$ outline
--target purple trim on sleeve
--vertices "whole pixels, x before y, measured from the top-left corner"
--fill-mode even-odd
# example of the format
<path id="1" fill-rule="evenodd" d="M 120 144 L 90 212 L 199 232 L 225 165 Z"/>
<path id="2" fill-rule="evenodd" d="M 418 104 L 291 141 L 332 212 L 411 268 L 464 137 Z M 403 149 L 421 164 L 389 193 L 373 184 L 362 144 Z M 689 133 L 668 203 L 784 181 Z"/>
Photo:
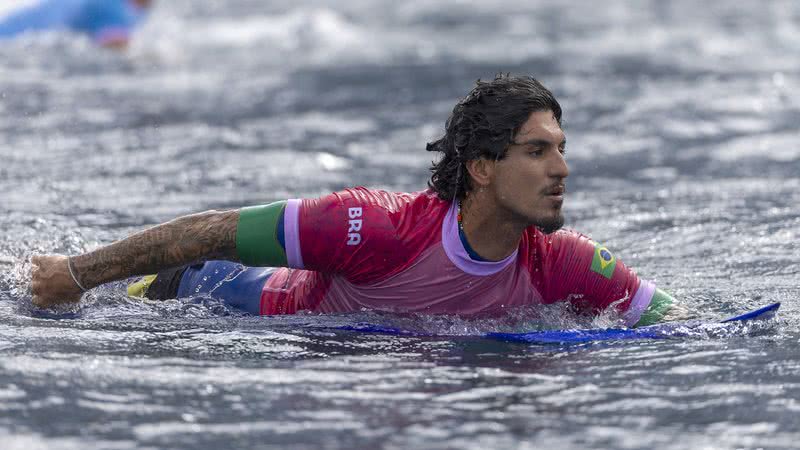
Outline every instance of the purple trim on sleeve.
<path id="1" fill-rule="evenodd" d="M 458 232 L 457 209 L 457 202 L 454 201 L 447 213 L 442 226 L 442 244 L 448 259 L 460 269 L 466 273 L 477 276 L 485 276 L 494 274 L 504 269 L 516 259 L 519 250 L 517 249 L 509 256 L 500 261 L 485 261 L 487 262 L 476 261 L 471 258 L 461 242 Z"/>
<path id="2" fill-rule="evenodd" d="M 641 280 L 635 296 L 634 296 L 628 309 L 622 316 L 625 322 L 626 326 L 631 327 L 635 325 L 640 319 L 645 310 L 649 307 L 651 301 L 654 295 L 656 288 L 655 284 L 645 280 Z"/>
<path id="3" fill-rule="evenodd" d="M 292 268 L 300 269 L 304 268 L 300 246 L 299 225 L 299 216 L 301 200 L 297 199 L 291 199 L 287 201 L 284 217 L 284 228 L 286 249 L 288 266 Z"/>
<path id="4" fill-rule="evenodd" d="M 96 33 L 94 36 L 95 41 L 100 45 L 104 45 L 110 42 L 120 41 L 124 40 L 125 41 L 129 40 L 130 34 L 130 30 L 126 28 L 120 27 L 115 27 L 111 28 L 105 28 Z"/>

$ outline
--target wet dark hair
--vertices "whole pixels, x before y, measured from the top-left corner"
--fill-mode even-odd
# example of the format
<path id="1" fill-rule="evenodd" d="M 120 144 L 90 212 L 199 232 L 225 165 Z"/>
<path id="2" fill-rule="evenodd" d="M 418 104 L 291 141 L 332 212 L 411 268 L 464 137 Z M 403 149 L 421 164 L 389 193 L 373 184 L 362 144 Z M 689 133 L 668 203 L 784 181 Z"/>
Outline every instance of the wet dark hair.
<path id="1" fill-rule="evenodd" d="M 443 200 L 462 199 L 473 187 L 465 166 L 466 162 L 480 158 L 503 159 L 517 132 L 533 112 L 551 110 L 560 126 L 562 110 L 552 93 L 534 78 L 527 76 L 520 77 L 500 74 L 491 81 L 477 81 L 476 86 L 462 99 L 455 106 L 445 125 L 445 135 L 436 141 L 428 143 L 426 149 L 430 151 L 442 152 L 442 158 L 431 166 L 432 175 L 427 185 Z"/>

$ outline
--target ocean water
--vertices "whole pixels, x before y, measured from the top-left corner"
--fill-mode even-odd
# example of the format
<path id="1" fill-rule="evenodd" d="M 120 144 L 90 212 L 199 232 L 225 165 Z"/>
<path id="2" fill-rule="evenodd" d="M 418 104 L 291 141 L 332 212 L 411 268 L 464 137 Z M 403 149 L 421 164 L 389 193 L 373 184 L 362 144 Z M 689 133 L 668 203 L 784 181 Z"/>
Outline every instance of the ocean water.
<path id="1" fill-rule="evenodd" d="M 723 1 L 700 5 L 691 1 L 590 2 L 336 1 L 163 0 L 126 56 L 99 51 L 80 38 L 54 32 L 0 44 L 0 444 L 1 449 L 257 448 L 676 449 L 796 448 L 800 435 L 800 95 L 800 2 Z M 118 283 L 91 291 L 78 308 L 50 313 L 31 308 L 28 257 L 36 252 L 78 253 L 186 213 L 325 194 L 355 184 L 409 192 L 424 188 L 432 156 L 423 145 L 440 134 L 453 103 L 478 80 L 500 72 L 532 74 L 552 89 L 562 103 L 571 171 L 565 208 L 568 225 L 606 244 L 620 259 L 712 320 L 772 302 L 783 302 L 779 317 L 768 324 L 671 340 L 565 346 L 532 346 L 491 341 L 468 335 L 503 328 L 503 323 L 462 321 L 455 318 L 400 318 L 370 313 L 338 316 L 248 317 L 203 297 L 154 303 L 127 298 Z M 448 336 L 404 337 L 331 329 L 361 321 L 403 323 Z"/>

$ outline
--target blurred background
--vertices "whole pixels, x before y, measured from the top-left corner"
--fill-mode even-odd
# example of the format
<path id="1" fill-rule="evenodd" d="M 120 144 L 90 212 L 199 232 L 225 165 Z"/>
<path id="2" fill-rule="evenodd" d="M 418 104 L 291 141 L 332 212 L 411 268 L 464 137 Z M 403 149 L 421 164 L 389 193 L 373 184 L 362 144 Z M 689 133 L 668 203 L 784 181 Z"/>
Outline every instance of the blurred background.
<path id="1" fill-rule="evenodd" d="M 0 40 L 0 445 L 4 448 L 218 448 L 222 445 L 307 448 L 654 448 L 792 448 L 800 437 L 795 422 L 799 404 L 800 182 L 800 4 L 796 1 L 617 1 L 596 2 L 338 1 L 156 0 L 147 20 L 134 30 L 126 51 L 107 51 L 82 34 L 53 30 Z M 416 339 L 314 331 L 306 326 L 328 324 L 329 317 L 247 318 L 209 300 L 142 303 L 123 296 L 116 285 L 94 291 L 80 308 L 51 317 L 30 308 L 27 257 L 36 252 L 77 253 L 186 213 L 322 195 L 354 184 L 408 192 L 424 189 L 433 156 L 424 144 L 440 135 L 452 106 L 480 79 L 500 72 L 534 75 L 562 102 L 571 171 L 565 208 L 568 225 L 604 243 L 641 275 L 695 306 L 707 319 L 782 300 L 782 317 L 767 331 L 662 343 L 537 349 L 470 339 Z M 4 1 L 0 13 L 30 2 Z"/>

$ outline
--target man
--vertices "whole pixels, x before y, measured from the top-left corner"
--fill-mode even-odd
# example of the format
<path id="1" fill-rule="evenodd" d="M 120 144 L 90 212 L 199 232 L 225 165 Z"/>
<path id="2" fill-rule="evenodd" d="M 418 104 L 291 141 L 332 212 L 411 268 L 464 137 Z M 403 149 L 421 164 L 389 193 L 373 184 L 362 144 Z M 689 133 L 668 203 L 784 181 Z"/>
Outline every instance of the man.
<path id="1" fill-rule="evenodd" d="M 99 45 L 114 49 L 123 49 L 127 47 L 133 29 L 143 21 L 152 3 L 152 0 L 42 0 L 34 5 L 14 13 L 0 20 L 0 38 L 12 38 L 27 32 L 53 30 L 68 30 L 86 34 Z"/>
<path id="2" fill-rule="evenodd" d="M 564 220 L 561 212 L 569 170 L 564 158 L 566 139 L 560 126 L 562 109 L 550 91 L 530 77 L 499 76 L 491 82 L 481 82 L 455 106 L 442 138 L 428 145 L 427 150 L 441 152 L 443 157 L 433 166 L 429 189 L 418 193 L 393 193 L 356 187 L 314 200 L 291 200 L 231 211 L 210 211 L 173 220 L 94 251 L 70 258 L 58 255 L 33 257 L 33 303 L 42 306 L 78 301 L 84 290 L 118 279 L 155 272 L 130 288 L 130 293 L 159 299 L 201 294 L 211 296 L 255 314 L 289 314 L 304 310 L 326 313 L 368 309 L 388 311 L 475 316 L 506 314 L 521 306 L 566 301 L 579 311 L 596 314 L 613 307 L 629 327 L 662 319 L 674 300 L 651 283 L 639 278 L 604 247 L 575 232 L 559 230 Z"/>

